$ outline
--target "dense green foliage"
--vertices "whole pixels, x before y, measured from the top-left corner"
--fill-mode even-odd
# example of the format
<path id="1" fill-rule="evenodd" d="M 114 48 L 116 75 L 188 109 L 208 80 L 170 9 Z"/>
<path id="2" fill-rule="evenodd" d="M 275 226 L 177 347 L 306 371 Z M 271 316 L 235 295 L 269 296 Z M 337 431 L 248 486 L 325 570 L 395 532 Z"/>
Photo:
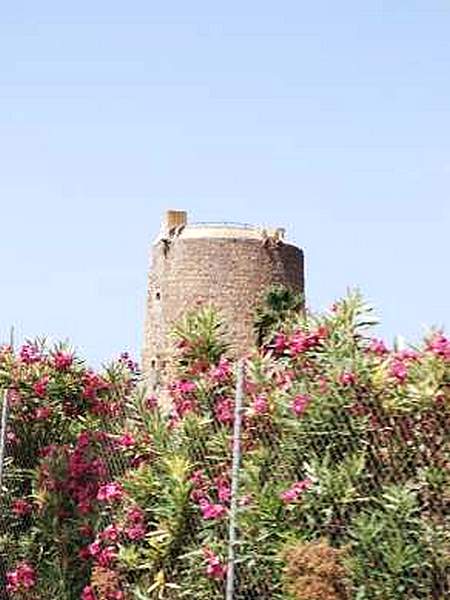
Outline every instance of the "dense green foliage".
<path id="1" fill-rule="evenodd" d="M 432 332 L 419 348 L 391 349 L 371 336 L 372 315 L 358 294 L 350 294 L 322 316 L 297 311 L 300 305 L 274 291 L 269 308 L 258 313 L 259 346 L 249 354 L 246 367 L 239 496 L 236 599 L 305 599 L 305 586 L 295 581 L 296 574 L 318 591 L 331 572 L 328 590 L 341 590 L 335 597 L 359 600 L 442 599 L 450 595 L 450 478 L 449 469 L 450 395 L 450 343 L 440 332 Z M 12 396 L 7 486 L 11 505 L 4 523 L 1 551 L 8 568 L 11 598 L 60 598 L 64 600 L 178 599 L 212 600 L 224 596 L 230 495 L 231 446 L 234 418 L 235 366 L 222 339 L 222 324 L 212 308 L 204 307 L 187 317 L 177 328 L 176 376 L 170 387 L 172 411 L 168 415 L 136 385 L 135 368 L 125 357 L 101 376 L 86 369 L 82 362 L 59 349 L 51 351 L 32 345 L 38 357 L 35 361 L 4 348 L 0 360 L 0 379 Z M 311 570 L 298 570 L 299 557 L 307 556 Z M 28 502 L 19 511 L 14 503 L 19 498 Z"/>

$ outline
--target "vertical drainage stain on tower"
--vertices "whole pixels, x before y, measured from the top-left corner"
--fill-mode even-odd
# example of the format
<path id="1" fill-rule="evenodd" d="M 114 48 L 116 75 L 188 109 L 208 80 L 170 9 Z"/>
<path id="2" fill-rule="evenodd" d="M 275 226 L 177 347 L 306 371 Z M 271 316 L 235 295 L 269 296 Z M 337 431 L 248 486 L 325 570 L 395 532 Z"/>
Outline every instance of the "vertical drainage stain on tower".
<path id="1" fill-rule="evenodd" d="M 172 325 L 199 302 L 206 301 L 217 307 L 225 319 L 232 348 L 236 354 L 244 354 L 254 344 L 253 320 L 256 307 L 272 284 L 280 283 L 297 292 L 304 292 L 304 276 L 303 253 L 299 248 L 284 241 L 284 229 L 271 230 L 245 225 L 222 223 L 188 223 L 186 211 L 167 211 L 159 235 L 152 246 L 152 261 L 149 277 L 143 356 L 143 370 L 147 380 L 154 389 L 164 383 L 164 373 L 170 361 L 170 332 Z"/>

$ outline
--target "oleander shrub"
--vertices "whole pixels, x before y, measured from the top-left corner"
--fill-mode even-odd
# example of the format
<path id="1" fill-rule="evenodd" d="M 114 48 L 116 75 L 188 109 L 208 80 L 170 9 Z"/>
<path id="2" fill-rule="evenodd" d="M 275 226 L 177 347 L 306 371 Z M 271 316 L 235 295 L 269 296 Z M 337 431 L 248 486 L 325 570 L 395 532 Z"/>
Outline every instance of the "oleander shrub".
<path id="1" fill-rule="evenodd" d="M 349 294 L 321 316 L 298 310 L 301 305 L 277 290 L 268 309 L 259 310 L 257 322 L 259 346 L 248 349 L 245 368 L 245 393 L 242 423 L 235 599 L 243 599 L 354 598 L 358 600 L 442 599 L 450 595 L 450 454 L 450 342 L 440 331 L 432 331 L 418 347 L 392 348 L 372 335 L 373 316 L 358 293 Z M 227 566 L 235 392 L 235 364 L 225 343 L 220 318 L 211 307 L 204 307 L 186 317 L 175 329 L 174 378 L 170 386 L 171 409 L 169 414 L 137 384 L 135 367 L 126 356 L 103 374 L 93 373 L 79 360 L 62 348 L 49 350 L 31 343 L 16 354 L 6 347 L 0 355 L 0 382 L 10 388 L 11 410 L 7 463 L 9 508 L 5 513 L 1 551 L 8 573 L 8 588 L 11 599 L 56 597 L 65 600 L 140 600 L 192 598 L 210 600 L 224 597 Z"/>
<path id="2" fill-rule="evenodd" d="M 110 460 L 122 445 L 125 409 L 137 382 L 137 366 L 125 355 L 100 373 L 92 370 L 70 349 L 61 345 L 50 347 L 42 340 L 23 344 L 17 353 L 7 346 L 0 350 L 0 388 L 8 390 L 8 423 L 0 521 L 0 571 L 7 591 L 5 597 L 42 600 L 49 598 L 79 598 L 90 577 L 90 566 L 82 557 L 82 549 L 94 534 L 101 516 L 98 497 L 104 480 L 117 478 L 128 466 L 129 459 L 123 456 Z"/>

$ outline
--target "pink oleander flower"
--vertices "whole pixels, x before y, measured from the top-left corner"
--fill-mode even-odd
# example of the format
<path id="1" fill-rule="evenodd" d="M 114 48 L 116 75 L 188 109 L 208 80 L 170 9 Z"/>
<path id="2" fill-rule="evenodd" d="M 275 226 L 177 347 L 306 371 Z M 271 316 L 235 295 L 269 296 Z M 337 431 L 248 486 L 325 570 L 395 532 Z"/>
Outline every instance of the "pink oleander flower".
<path id="1" fill-rule="evenodd" d="M 305 411 L 307 407 L 311 400 L 309 396 L 305 394 L 298 394 L 293 400 L 291 406 L 292 412 L 297 416 L 301 416 Z"/>
<path id="2" fill-rule="evenodd" d="M 265 414 L 267 413 L 269 409 L 269 405 L 267 399 L 263 396 L 257 396 L 253 402 L 253 403 L 252 407 L 254 412 L 259 415 Z"/>
<path id="3" fill-rule="evenodd" d="M 137 506 L 130 509 L 127 513 L 127 521 L 128 523 L 137 524 L 141 524 L 145 519 L 145 514 L 143 510 L 139 507 Z"/>
<path id="4" fill-rule="evenodd" d="M 205 490 L 201 488 L 194 488 L 191 492 L 190 497 L 194 503 L 200 503 L 202 500 L 207 499 L 207 494 L 208 496 L 207 490 Z"/>
<path id="5" fill-rule="evenodd" d="M 286 504 L 290 504 L 297 501 L 302 493 L 306 490 L 310 488 L 312 484 L 311 480 L 307 478 L 307 479 L 294 483 L 289 489 L 284 491 L 280 495 L 281 500 Z"/>
<path id="6" fill-rule="evenodd" d="M 356 375 L 352 372 L 345 371 L 340 375 L 339 380 L 339 382 L 344 386 L 351 386 L 355 385 L 356 381 Z"/>
<path id="7" fill-rule="evenodd" d="M 180 350 L 188 350 L 192 347 L 191 343 L 184 339 L 181 339 L 176 342 L 176 347 Z"/>
<path id="8" fill-rule="evenodd" d="M 73 356 L 71 353 L 63 351 L 57 351 L 53 357 L 53 364 L 55 368 L 59 371 L 64 371 L 68 369 L 72 365 L 73 361 Z"/>
<path id="9" fill-rule="evenodd" d="M 120 539 L 121 529 L 115 524 L 109 524 L 99 535 L 100 539 L 105 541 L 116 542 Z"/>
<path id="10" fill-rule="evenodd" d="M 207 484 L 207 481 L 206 476 L 203 470 L 199 469 L 195 471 L 194 471 L 190 479 L 194 486 L 203 486 Z"/>
<path id="11" fill-rule="evenodd" d="M 24 403 L 24 399 L 22 395 L 19 390 L 15 389 L 11 389 L 9 390 L 8 391 L 8 399 L 10 407 L 17 407 L 19 410 Z"/>
<path id="12" fill-rule="evenodd" d="M 88 550 L 91 556 L 95 558 L 96 557 L 100 554 L 101 550 L 101 545 L 100 541 L 96 540 L 88 546 Z"/>
<path id="13" fill-rule="evenodd" d="M 290 338 L 289 343 L 289 351 L 292 356 L 296 356 L 306 351 L 309 347 L 306 335 L 302 332 L 297 332 Z"/>
<path id="14" fill-rule="evenodd" d="M 114 560 L 117 556 L 117 552 L 115 548 L 111 546 L 102 549 L 99 553 L 95 558 L 98 564 L 103 567 L 109 567 Z"/>
<path id="15" fill-rule="evenodd" d="M 396 360 L 403 361 L 420 361 L 420 353 L 412 349 L 405 349 L 397 351 L 394 355 L 394 359 Z"/>
<path id="16" fill-rule="evenodd" d="M 217 421 L 223 424 L 232 424 L 234 420 L 234 402 L 229 398 L 220 398 L 215 402 L 214 413 L 215 417 Z"/>
<path id="17" fill-rule="evenodd" d="M 81 598 L 81 600 L 97 600 L 97 596 L 96 595 L 93 588 L 90 586 L 86 586 L 83 590 Z"/>
<path id="18" fill-rule="evenodd" d="M 86 448 L 90 445 L 91 440 L 90 436 L 88 432 L 84 431 L 78 435 L 77 442 L 77 446 L 80 448 Z"/>
<path id="19" fill-rule="evenodd" d="M 175 412 L 177 411 L 173 411 L 173 412 L 170 416 L 167 423 L 167 429 L 170 431 L 176 430 L 178 426 L 179 426 L 181 421 L 180 416 Z"/>
<path id="20" fill-rule="evenodd" d="M 26 592 L 32 589 L 37 584 L 37 577 L 36 572 L 33 567 L 26 562 L 19 563 L 14 570 L 10 571 L 6 574 L 7 584 L 7 591 L 12 594 L 20 592 Z"/>
<path id="21" fill-rule="evenodd" d="M 441 333 L 437 333 L 429 340 L 426 347 L 428 351 L 439 357 L 443 358 L 447 361 L 450 360 L 450 340 Z"/>
<path id="22" fill-rule="evenodd" d="M 82 378 L 83 390 L 83 397 L 90 400 L 95 401 L 97 393 L 110 387 L 110 384 L 106 381 L 99 375 L 90 370 L 83 374 Z"/>
<path id="23" fill-rule="evenodd" d="M 278 387 L 285 391 L 289 391 L 292 386 L 295 379 L 295 372 L 288 370 L 280 371 L 275 374 L 275 380 Z"/>
<path id="24" fill-rule="evenodd" d="M 219 581 L 224 579 L 226 575 L 227 571 L 227 566 L 221 562 L 219 558 L 212 550 L 208 548 L 204 548 L 203 551 L 204 557 L 207 564 L 206 567 L 206 572 L 207 576 L 211 578 Z"/>
<path id="25" fill-rule="evenodd" d="M 374 338 L 370 341 L 370 343 L 368 349 L 368 351 L 376 355 L 381 356 L 382 356 L 388 353 L 388 349 L 384 341 L 380 339 Z"/>
<path id="26" fill-rule="evenodd" d="M 231 368 L 231 364 L 229 360 L 225 358 L 221 358 L 217 366 L 212 367 L 211 372 L 211 377 L 213 381 L 217 383 L 221 383 L 225 381 L 230 377 L 232 372 Z"/>
<path id="27" fill-rule="evenodd" d="M 15 445 L 18 444 L 19 440 L 18 436 L 12 431 L 10 430 L 8 430 L 6 434 L 6 442 L 11 445 Z"/>
<path id="28" fill-rule="evenodd" d="M 438 394 L 435 396 L 435 400 L 436 404 L 440 405 L 445 403 L 446 399 L 445 395 L 443 394 Z"/>
<path id="29" fill-rule="evenodd" d="M 329 328 L 325 325 L 320 325 L 317 329 L 312 335 L 316 337 L 318 341 L 322 341 L 327 338 L 329 337 L 330 333 Z"/>
<path id="30" fill-rule="evenodd" d="M 275 351 L 277 354 L 281 354 L 287 349 L 288 345 L 288 341 L 287 336 L 283 333 L 280 333 L 276 334 L 273 340 L 273 347 Z"/>
<path id="31" fill-rule="evenodd" d="M 104 502 L 110 502 L 119 501 L 123 499 L 124 494 L 122 486 L 118 483 L 114 482 L 110 482 L 101 486 L 97 494 L 97 500 Z"/>
<path id="32" fill-rule="evenodd" d="M 297 500 L 298 496 L 298 494 L 294 489 L 290 488 L 280 494 L 280 498 L 282 499 L 284 503 L 288 504 L 293 502 Z"/>
<path id="33" fill-rule="evenodd" d="M 151 411 L 155 410 L 158 406 L 158 400 L 156 396 L 151 396 L 146 399 L 145 404 L 146 408 L 150 411 Z"/>
<path id="34" fill-rule="evenodd" d="M 230 502 L 231 498 L 231 486 L 229 481 L 226 476 L 220 476 L 215 479 L 215 483 L 217 487 L 217 494 L 218 498 L 221 503 L 226 503 Z"/>
<path id="35" fill-rule="evenodd" d="M 289 351 L 290 355 L 294 357 L 320 345 L 324 339 L 328 336 L 328 329 L 324 326 L 319 326 L 317 330 L 309 333 L 301 331 L 295 332 L 288 341 Z"/>
<path id="36" fill-rule="evenodd" d="M 98 458 L 93 460 L 90 464 L 90 468 L 91 474 L 97 476 L 100 480 L 104 480 L 107 476 L 108 470 L 106 463 L 102 458 Z"/>
<path id="37" fill-rule="evenodd" d="M 130 434 L 129 433 L 125 433 L 117 440 L 117 444 L 119 448 L 124 448 L 122 449 L 130 448 L 134 447 L 136 445 L 136 441 L 134 437 Z"/>
<path id="38" fill-rule="evenodd" d="M 226 507 L 220 504 L 214 504 L 208 501 L 208 500 L 204 498 L 200 500 L 200 508 L 202 515 L 205 520 L 216 520 L 222 518 L 226 513 Z"/>
<path id="39" fill-rule="evenodd" d="M 79 558 L 85 561 L 89 560 L 91 558 L 91 554 L 89 549 L 90 548 L 85 546 L 80 549 L 78 553 Z"/>
<path id="40" fill-rule="evenodd" d="M 187 398 L 189 399 L 175 399 L 174 402 L 175 416 L 177 419 L 181 419 L 185 416 L 189 414 L 194 412 L 197 408 L 197 404 L 195 400 Z"/>
<path id="41" fill-rule="evenodd" d="M 195 383 L 191 381 L 186 380 L 182 380 L 178 382 L 177 387 L 179 392 L 183 394 L 187 394 L 195 392 L 197 388 Z"/>
<path id="42" fill-rule="evenodd" d="M 146 535 L 146 527 L 142 524 L 136 524 L 135 526 L 129 527 L 125 529 L 125 534 L 129 539 L 133 541 L 137 541 L 143 539 Z"/>
<path id="43" fill-rule="evenodd" d="M 406 379 L 408 374 L 408 370 L 406 366 L 403 361 L 397 360 L 393 360 L 395 361 L 391 363 L 389 371 L 390 375 L 394 378 L 400 383 L 403 383 Z"/>
<path id="44" fill-rule="evenodd" d="M 27 501 L 23 499 L 17 499 L 12 502 L 11 510 L 14 514 L 19 517 L 23 517 L 28 515 L 32 513 L 33 508 L 32 504 Z"/>
<path id="45" fill-rule="evenodd" d="M 190 481 L 193 487 L 190 497 L 194 502 L 199 503 L 203 500 L 207 500 L 206 499 L 208 493 L 209 483 L 203 471 L 201 470 L 197 470 L 191 475 Z"/>
<path id="46" fill-rule="evenodd" d="M 140 369 L 138 363 L 133 360 L 130 356 L 128 352 L 123 352 L 120 356 L 119 358 L 119 362 L 123 365 L 133 374 L 138 374 L 140 373 Z"/>
<path id="47" fill-rule="evenodd" d="M 33 364 L 42 361 L 42 355 L 37 345 L 33 343 L 26 343 L 19 349 L 19 355 L 20 361 L 26 364 Z"/>
<path id="48" fill-rule="evenodd" d="M 227 486 L 223 485 L 219 487 L 218 487 L 217 491 L 218 495 L 218 498 L 220 502 L 226 503 L 230 502 L 231 498 L 231 489 L 229 485 Z"/>
<path id="49" fill-rule="evenodd" d="M 49 378 L 48 376 L 44 376 L 36 382 L 33 386 L 33 393 L 40 398 L 44 398 L 47 392 L 47 387 L 49 382 Z"/>
<path id="50" fill-rule="evenodd" d="M 34 415 L 34 419 L 37 420 L 41 420 L 43 421 L 48 419 L 53 413 L 52 409 L 49 407 L 39 407 L 35 410 Z"/>

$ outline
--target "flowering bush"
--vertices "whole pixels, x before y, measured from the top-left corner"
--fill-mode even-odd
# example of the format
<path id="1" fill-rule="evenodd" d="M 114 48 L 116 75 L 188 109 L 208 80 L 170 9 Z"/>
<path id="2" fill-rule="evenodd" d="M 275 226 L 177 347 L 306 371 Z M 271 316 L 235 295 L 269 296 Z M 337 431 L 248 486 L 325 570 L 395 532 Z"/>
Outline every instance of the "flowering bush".
<path id="1" fill-rule="evenodd" d="M 137 368 L 125 354 L 103 373 L 97 373 L 88 368 L 73 352 L 59 345 L 51 349 L 42 341 L 26 343 L 16 354 L 9 346 L 0 349 L 0 388 L 7 389 L 9 414 L 6 444 L 5 481 L 6 492 L 1 495 L 1 528 L 0 549 L 0 571 L 6 571 L 7 590 L 13 599 L 79 598 L 83 586 L 90 578 L 90 565 L 80 559 L 84 546 L 92 540 L 101 516 L 99 496 L 102 482 L 109 477 L 115 478 L 127 467 L 127 460 L 110 461 L 109 456 L 115 451 L 123 429 L 125 406 L 135 387 L 138 375 Z"/>
<path id="2" fill-rule="evenodd" d="M 399 594 L 423 599 L 448 590 L 448 514 L 449 342 L 436 332 L 418 350 L 389 350 L 382 341 L 368 337 L 366 308 L 357 294 L 338 303 L 329 314 L 291 316 L 275 331 L 269 328 L 260 348 L 248 357 L 245 386 L 246 398 L 243 420 L 237 583 L 237 598 L 286 598 L 300 585 L 282 576 L 286 547 L 326 539 L 333 549 L 345 547 L 346 566 L 334 572 L 346 581 L 333 581 L 333 588 L 360 598 L 397 598 Z M 213 313 L 205 309 L 179 327 L 178 377 L 171 386 L 172 412 L 167 419 L 155 408 L 137 416 L 138 428 L 152 440 L 152 458 L 122 479 L 125 495 L 120 506 L 114 504 L 110 516 L 122 533 L 117 542 L 113 569 L 122 575 L 120 588 L 133 597 L 214 598 L 222 596 L 227 569 L 227 528 L 230 504 L 230 474 L 235 381 L 231 362 L 221 353 L 211 351 L 221 346 L 211 331 L 221 333 Z M 126 534 L 132 509 L 140 515 L 138 536 Z"/>
<path id="3" fill-rule="evenodd" d="M 260 312 L 258 326 L 259 347 L 247 354 L 239 495 L 236 598 L 281 599 L 303 598 L 306 578 L 314 590 L 326 589 L 329 597 L 353 597 L 359 600 L 424 599 L 446 597 L 450 592 L 449 519 L 450 342 L 441 332 L 432 332 L 419 348 L 394 349 L 370 335 L 371 317 L 358 294 L 351 294 L 323 315 L 299 314 L 285 298 L 281 304 L 282 318 Z M 177 348 L 170 414 L 136 387 L 135 367 L 126 356 L 104 374 L 94 373 L 63 347 L 48 351 L 43 345 L 29 344 L 16 355 L 6 347 L 0 356 L 0 383 L 10 388 L 11 420 L 8 442 L 10 458 L 8 534 L 1 553 L 8 569 L 8 590 L 13 599 L 26 597 L 83 600 L 179 599 L 211 600 L 223 596 L 227 571 L 227 546 L 231 491 L 231 470 L 234 415 L 235 367 L 222 340 L 221 321 L 212 309 L 204 308 L 188 316 L 176 329 Z"/>

